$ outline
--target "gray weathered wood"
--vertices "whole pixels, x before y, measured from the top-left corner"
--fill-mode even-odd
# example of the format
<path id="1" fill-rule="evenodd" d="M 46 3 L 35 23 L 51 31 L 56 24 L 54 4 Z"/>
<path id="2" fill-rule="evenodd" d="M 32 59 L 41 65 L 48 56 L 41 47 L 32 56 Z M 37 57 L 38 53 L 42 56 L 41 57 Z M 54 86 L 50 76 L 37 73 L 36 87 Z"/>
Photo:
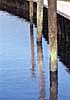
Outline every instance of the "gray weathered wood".
<path id="1" fill-rule="evenodd" d="M 58 0 L 48 0 L 48 31 L 49 41 L 50 55 L 50 100 L 58 100 L 58 95 L 57 97 L 58 89 L 58 77 L 57 62 L 57 15 L 56 11 L 57 7 L 57 3 L 55 2 Z"/>
<path id="2" fill-rule="evenodd" d="M 57 7 L 56 4 L 56 0 L 48 0 L 48 32 L 49 40 L 50 54 L 50 69 L 52 72 L 57 70 L 57 16 L 56 11 Z"/>
<path id="3" fill-rule="evenodd" d="M 37 41 L 41 41 L 42 35 L 43 22 L 43 0 L 38 0 L 37 3 Z"/>
<path id="4" fill-rule="evenodd" d="M 29 7 L 29 9 L 30 13 L 29 11 L 30 15 L 30 22 L 33 23 L 33 0 L 30 0 L 29 4 L 30 2 Z"/>

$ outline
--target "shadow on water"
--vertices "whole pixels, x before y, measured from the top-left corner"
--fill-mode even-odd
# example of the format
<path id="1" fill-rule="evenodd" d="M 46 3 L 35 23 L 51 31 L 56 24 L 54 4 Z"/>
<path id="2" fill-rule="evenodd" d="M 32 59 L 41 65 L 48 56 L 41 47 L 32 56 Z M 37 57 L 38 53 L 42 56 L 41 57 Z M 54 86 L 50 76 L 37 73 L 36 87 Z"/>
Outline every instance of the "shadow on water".
<path id="1" fill-rule="evenodd" d="M 64 63 L 65 67 L 66 65 L 69 70 L 70 73 L 70 21 L 60 16 L 58 16 L 58 53 L 60 60 Z"/>

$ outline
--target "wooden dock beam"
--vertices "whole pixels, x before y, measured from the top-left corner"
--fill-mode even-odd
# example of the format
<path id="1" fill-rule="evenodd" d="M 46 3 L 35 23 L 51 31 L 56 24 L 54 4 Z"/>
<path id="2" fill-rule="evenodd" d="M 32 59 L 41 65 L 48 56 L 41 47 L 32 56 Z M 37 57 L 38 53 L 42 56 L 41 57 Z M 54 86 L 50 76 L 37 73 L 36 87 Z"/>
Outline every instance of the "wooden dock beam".
<path id="1" fill-rule="evenodd" d="M 43 0 L 38 0 L 37 3 L 37 42 L 40 41 L 42 41 L 42 33 L 43 21 Z"/>
<path id="2" fill-rule="evenodd" d="M 56 1 L 58 0 L 48 0 L 48 30 L 49 34 L 48 32 L 49 40 L 50 54 L 50 100 L 58 100 L 57 94 L 58 90 L 58 81 L 57 83 L 58 78 L 57 65 L 57 12 L 56 14 L 57 10 L 56 12 L 57 6 L 57 2 Z"/>

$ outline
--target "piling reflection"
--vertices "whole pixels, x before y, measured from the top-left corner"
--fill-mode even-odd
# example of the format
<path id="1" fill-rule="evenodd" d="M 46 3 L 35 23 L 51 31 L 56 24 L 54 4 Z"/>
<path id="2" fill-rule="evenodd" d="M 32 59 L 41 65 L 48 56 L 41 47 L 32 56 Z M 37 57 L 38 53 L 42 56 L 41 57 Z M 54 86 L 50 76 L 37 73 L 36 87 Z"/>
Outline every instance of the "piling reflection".
<path id="1" fill-rule="evenodd" d="M 33 24 L 31 22 L 30 27 L 30 32 L 31 44 L 31 52 L 32 64 L 32 79 L 34 76 L 34 69 L 35 71 L 34 66 L 34 43 L 33 30 Z"/>
<path id="2" fill-rule="evenodd" d="M 42 45 L 40 41 L 38 44 L 37 42 L 37 47 L 38 59 L 38 65 L 39 77 L 40 89 L 40 100 L 45 100 L 45 81 L 43 69 L 43 58 Z"/>
<path id="3" fill-rule="evenodd" d="M 58 76 L 57 72 L 50 72 L 50 100 L 58 100 Z"/>

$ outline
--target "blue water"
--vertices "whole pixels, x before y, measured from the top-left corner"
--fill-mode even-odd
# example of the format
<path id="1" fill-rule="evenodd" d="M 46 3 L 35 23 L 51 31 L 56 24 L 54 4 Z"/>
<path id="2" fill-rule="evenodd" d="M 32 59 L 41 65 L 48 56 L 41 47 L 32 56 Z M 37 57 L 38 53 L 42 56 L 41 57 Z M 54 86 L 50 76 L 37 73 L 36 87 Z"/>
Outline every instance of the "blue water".
<path id="1" fill-rule="evenodd" d="M 34 36 L 34 72 L 34 76 L 32 76 L 32 69 L 31 48 L 30 31 L 30 23 L 25 20 L 12 15 L 7 13 L 7 12 L 0 11 L 0 100 L 41 100 L 41 98 L 40 98 L 42 94 L 41 95 L 40 86 L 41 82 L 39 78 L 38 61 L 37 55 L 37 51 L 36 36 L 37 30 L 34 25 L 34 32 L 33 30 Z M 70 75 L 66 66 L 58 59 L 58 100 L 70 100 Z M 45 83 L 44 89 L 45 93 L 44 98 L 43 100 L 49 100 L 50 91 L 49 90 L 49 54 L 49 47 L 47 43 L 43 37 L 42 38 L 43 57 L 43 71 L 42 75 L 44 78 L 44 85 Z"/>

